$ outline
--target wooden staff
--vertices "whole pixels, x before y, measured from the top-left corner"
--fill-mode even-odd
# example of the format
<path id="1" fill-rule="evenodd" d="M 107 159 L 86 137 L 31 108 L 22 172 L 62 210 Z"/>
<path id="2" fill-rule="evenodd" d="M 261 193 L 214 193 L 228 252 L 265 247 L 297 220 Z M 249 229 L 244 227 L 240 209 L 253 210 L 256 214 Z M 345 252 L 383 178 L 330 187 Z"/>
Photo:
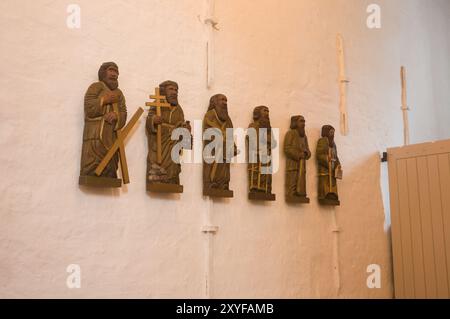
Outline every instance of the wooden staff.
<path id="1" fill-rule="evenodd" d="M 258 176 L 258 180 L 257 185 L 258 191 L 261 187 L 260 183 L 261 185 L 261 161 L 259 161 L 258 166 L 258 170 L 257 172 Z"/>
<path id="2" fill-rule="evenodd" d="M 332 193 L 332 169 L 331 165 L 332 161 L 331 148 L 329 148 L 328 153 L 328 159 L 329 181 L 329 193 Z"/>
<path id="3" fill-rule="evenodd" d="M 270 177 L 269 178 L 270 174 L 264 174 L 266 175 L 265 182 L 265 193 L 268 193 L 268 182 L 270 181 L 268 181 Z"/>
<path id="4" fill-rule="evenodd" d="M 250 191 L 253 187 L 253 183 L 254 173 L 254 163 L 250 163 L 250 172 L 251 170 L 250 176 L 251 174 L 250 179 Z"/>
<path id="5" fill-rule="evenodd" d="M 303 168 L 303 163 L 304 159 L 300 159 L 299 168 L 299 170 L 297 182 L 297 191 L 299 194 L 300 188 L 301 179 Z"/>

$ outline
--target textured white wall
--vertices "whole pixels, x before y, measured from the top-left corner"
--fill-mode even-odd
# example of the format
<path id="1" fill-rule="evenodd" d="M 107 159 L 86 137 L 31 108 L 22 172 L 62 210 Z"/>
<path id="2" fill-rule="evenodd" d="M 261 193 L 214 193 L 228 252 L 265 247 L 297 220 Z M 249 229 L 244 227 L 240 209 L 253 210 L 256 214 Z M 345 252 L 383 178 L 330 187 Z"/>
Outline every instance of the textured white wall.
<path id="1" fill-rule="evenodd" d="M 449 118 L 449 28 L 450 4 L 444 0 L 376 1 L 382 8 L 382 29 L 370 31 L 365 25 L 367 5 L 375 1 L 349 0 L 291 1 L 261 0 L 257 1 L 217 0 L 216 12 L 220 30 L 215 33 L 215 82 L 211 90 L 206 89 L 206 38 L 208 28 L 201 21 L 206 13 L 206 2 L 197 0 L 123 1 L 76 1 L 81 7 L 82 29 L 68 30 L 66 23 L 68 1 L 7 1 L 0 2 L 1 77 L 0 114 L 0 158 L 2 177 L 0 188 L 0 297 L 235 297 L 392 297 L 390 245 L 388 235 L 384 230 L 384 214 L 380 182 L 379 152 L 402 143 L 399 68 L 403 63 L 408 69 L 408 83 L 411 112 L 412 143 L 448 137 L 449 129 L 442 117 Z M 236 198 L 212 203 L 201 196 L 201 165 L 183 166 L 182 180 L 186 192 L 180 196 L 156 196 L 145 193 L 145 174 L 147 149 L 143 117 L 127 143 L 127 156 L 132 183 L 120 191 L 95 191 L 77 186 L 83 123 L 83 95 L 89 84 L 96 80 L 96 72 L 101 62 L 113 60 L 120 66 L 120 86 L 126 97 L 130 115 L 148 100 L 148 96 L 157 84 L 166 79 L 176 80 L 180 85 L 180 101 L 189 120 L 202 119 L 210 95 L 221 92 L 228 95 L 230 112 L 236 127 L 248 127 L 253 107 L 262 104 L 270 105 L 272 124 L 286 133 L 290 115 L 300 113 L 306 116 L 308 133 L 313 150 L 322 124 L 330 123 L 338 127 L 338 101 L 335 35 L 342 32 L 346 43 L 349 93 L 350 136 L 336 136 L 346 178 L 340 183 L 341 208 L 320 208 L 316 202 L 315 161 L 309 161 L 308 186 L 312 203 L 307 206 L 289 206 L 283 202 L 284 156 L 279 173 L 274 178 L 274 189 L 279 201 L 267 204 L 249 203 L 246 198 L 246 167 L 240 164 L 232 166 L 232 184 Z M 373 262 L 382 266 L 382 289 L 369 290 L 366 286 L 366 267 Z M 73 263 L 81 265 L 82 289 L 69 290 L 66 286 L 66 266 Z M 211 209 L 210 220 L 220 228 L 211 243 L 211 265 L 207 261 L 207 236 L 200 231 Z M 205 281 L 208 267 L 210 271 L 207 290 Z M 336 225 L 342 230 L 338 235 L 332 232 Z"/>

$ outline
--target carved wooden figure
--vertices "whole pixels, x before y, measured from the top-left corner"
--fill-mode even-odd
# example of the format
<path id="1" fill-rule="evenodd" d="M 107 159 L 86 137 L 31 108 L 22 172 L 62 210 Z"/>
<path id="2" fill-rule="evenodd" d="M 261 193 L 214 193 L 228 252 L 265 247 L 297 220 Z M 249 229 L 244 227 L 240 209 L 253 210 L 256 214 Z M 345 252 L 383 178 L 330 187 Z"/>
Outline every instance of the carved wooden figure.
<path id="1" fill-rule="evenodd" d="M 184 120 L 184 114 L 182 109 L 178 102 L 178 83 L 171 81 L 165 81 L 158 86 L 155 90 L 155 94 L 149 97 L 155 101 L 146 103 L 150 108 L 146 123 L 146 128 L 148 139 L 147 178 L 147 190 L 152 192 L 173 193 L 183 193 L 183 187 L 180 183 L 181 166 L 179 161 L 181 154 L 181 150 L 176 155 L 172 154 L 172 150 L 179 140 L 172 140 L 172 132 L 176 129 L 186 129 L 190 137 L 191 128 L 189 122 Z M 173 155 L 178 158 L 172 158 Z"/>
<path id="2" fill-rule="evenodd" d="M 220 143 L 213 137 L 204 140 L 205 150 L 212 145 L 217 145 L 213 149 L 209 157 L 203 159 L 203 195 L 207 196 L 216 197 L 229 198 L 233 197 L 233 191 L 229 190 L 230 176 L 230 167 L 231 157 L 237 156 L 237 147 L 231 140 L 232 150 L 227 149 L 227 138 L 233 138 L 227 136 L 227 129 L 233 129 L 233 124 L 228 114 L 227 101 L 227 97 L 222 94 L 218 94 L 211 97 L 209 106 L 203 120 L 203 131 L 216 132 L 222 137 L 222 143 Z"/>
<path id="3" fill-rule="evenodd" d="M 136 123 L 143 110 L 139 109 L 134 115 L 129 123 L 122 129 L 126 123 L 127 113 L 124 95 L 118 87 L 118 77 L 119 73 L 118 66 L 113 62 L 108 62 L 102 64 L 98 72 L 99 82 L 93 83 L 88 89 L 85 95 L 84 104 L 85 122 L 83 136 L 82 154 L 81 159 L 79 184 L 82 185 L 100 187 L 120 187 L 122 184 L 122 180 L 117 177 L 118 164 L 120 160 L 123 182 L 128 185 L 129 179 L 124 147 L 124 141 L 131 129 Z"/>
<path id="4" fill-rule="evenodd" d="M 318 176 L 319 180 L 318 187 L 318 195 L 319 203 L 324 205 L 339 206 L 340 204 L 337 186 L 337 179 L 342 179 L 342 171 L 340 162 L 338 157 L 336 144 L 335 144 L 334 139 L 335 129 L 330 125 L 326 125 L 322 127 L 321 137 L 318 142 L 316 152 L 316 157 L 318 165 Z"/>
<path id="5" fill-rule="evenodd" d="M 290 129 L 285 136 L 284 145 L 284 151 L 286 158 L 285 195 L 286 202 L 297 203 L 309 203 L 310 199 L 307 197 L 306 184 L 306 162 L 311 158 L 311 152 L 309 148 L 308 140 L 305 131 L 305 118 L 300 115 L 291 117 Z"/>
<path id="6" fill-rule="evenodd" d="M 272 192 L 272 163 L 270 160 L 272 153 L 272 149 L 276 147 L 276 141 L 272 134 L 269 115 L 269 109 L 265 106 L 257 106 L 253 112 L 253 121 L 249 126 L 247 141 L 248 167 L 249 192 L 248 196 L 250 200 L 276 201 L 276 196 Z M 250 132 L 252 128 L 254 130 Z"/>

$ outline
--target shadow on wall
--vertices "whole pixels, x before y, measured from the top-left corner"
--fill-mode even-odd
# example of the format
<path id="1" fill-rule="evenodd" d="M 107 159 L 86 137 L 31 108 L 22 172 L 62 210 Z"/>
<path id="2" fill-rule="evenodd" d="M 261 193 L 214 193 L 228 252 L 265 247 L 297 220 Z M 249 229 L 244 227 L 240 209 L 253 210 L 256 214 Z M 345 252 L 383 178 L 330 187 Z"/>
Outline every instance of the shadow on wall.
<path id="1" fill-rule="evenodd" d="M 384 219 L 384 230 L 387 230 L 386 223 L 387 225 L 389 219 L 386 213 L 383 192 L 383 183 L 388 181 L 383 180 L 388 177 L 380 173 L 383 168 L 380 158 L 380 154 L 377 152 L 362 159 L 346 171 L 345 168 L 345 163 L 343 163 L 344 175 L 343 180 L 339 181 L 338 182 L 339 197 L 341 198 L 342 208 L 351 204 L 352 208 L 359 208 L 363 209 L 369 206 L 383 211 Z"/>
<path id="2" fill-rule="evenodd" d="M 341 182 L 340 190 L 341 206 L 337 209 L 338 217 L 338 226 L 343 229 L 340 236 L 341 259 L 350 256 L 357 262 L 358 267 L 373 264 L 381 265 L 382 270 L 382 286 L 389 290 L 368 290 L 369 296 L 378 297 L 378 292 L 382 293 L 381 297 L 385 297 L 384 293 L 389 292 L 389 297 L 393 296 L 392 249 L 389 218 L 384 207 L 382 189 L 382 177 L 381 170 L 385 163 L 381 163 L 379 152 L 375 152 L 370 155 L 364 157 L 349 169 Z M 366 269 L 360 268 L 358 272 L 357 282 L 361 283 L 361 288 L 366 289 L 365 285 L 367 277 Z M 351 278 L 353 270 L 345 263 L 341 270 L 343 275 L 343 283 Z M 343 285 L 343 295 L 349 295 L 345 290 L 345 285 Z"/>
<path id="3" fill-rule="evenodd" d="M 79 185 L 79 187 L 80 191 L 87 195 L 99 196 L 112 197 L 117 197 L 121 195 L 121 189 L 107 188 L 100 188 L 92 187 L 81 185 Z M 123 189 L 126 194 L 127 190 L 128 192 L 126 184 L 124 187 L 123 185 Z"/>
<path id="4" fill-rule="evenodd" d="M 148 192 L 147 190 L 147 196 L 151 198 L 157 198 L 163 200 L 177 200 L 177 201 L 181 200 L 181 194 L 164 193 Z"/>

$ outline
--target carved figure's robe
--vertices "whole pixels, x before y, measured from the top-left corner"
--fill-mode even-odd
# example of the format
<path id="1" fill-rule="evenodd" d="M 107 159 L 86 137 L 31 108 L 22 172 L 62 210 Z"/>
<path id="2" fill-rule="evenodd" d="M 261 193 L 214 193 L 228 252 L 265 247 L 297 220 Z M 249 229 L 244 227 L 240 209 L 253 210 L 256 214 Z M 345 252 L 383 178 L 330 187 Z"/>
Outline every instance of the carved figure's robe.
<path id="1" fill-rule="evenodd" d="M 184 113 L 180 105 L 168 107 L 161 108 L 161 116 L 162 120 L 161 129 L 161 148 L 162 160 L 161 164 L 157 164 L 157 127 L 159 126 L 153 124 L 153 119 L 156 114 L 156 108 L 151 108 L 147 117 L 146 126 L 148 141 L 147 172 L 147 183 L 161 183 L 180 184 L 179 175 L 181 172 L 181 165 L 173 161 L 171 155 L 173 147 L 180 141 L 171 139 L 172 131 L 177 128 L 185 127 Z"/>
<path id="2" fill-rule="evenodd" d="M 336 175 L 336 168 L 341 165 L 338 157 L 336 145 L 330 148 L 328 138 L 324 137 L 324 138 L 319 139 L 317 146 L 316 155 L 318 166 L 319 183 L 318 184 L 318 195 L 319 199 L 338 199 L 338 195 Z"/>
<path id="3" fill-rule="evenodd" d="M 118 103 L 110 104 L 103 103 L 105 93 L 112 91 L 102 82 L 96 82 L 89 87 L 85 95 L 84 102 L 84 111 L 85 115 L 80 173 L 81 176 L 97 176 L 95 170 L 107 153 L 117 138 L 117 131 L 125 125 L 127 117 L 127 112 L 125 98 L 119 87 L 112 92 L 118 93 L 119 97 Z M 117 178 L 118 160 L 118 154 L 116 153 L 101 174 L 102 177 Z M 116 112 L 119 119 L 111 124 L 105 121 L 104 116 L 110 112 Z"/>
<path id="4" fill-rule="evenodd" d="M 248 146 L 247 144 L 249 158 L 248 169 L 249 188 L 250 192 L 262 192 L 271 194 L 272 190 L 272 174 L 263 174 L 263 168 L 265 172 L 271 172 L 271 161 L 261 161 L 261 157 L 258 156 L 260 145 L 260 137 L 262 137 L 262 133 L 260 131 L 260 125 L 258 121 L 255 121 L 248 126 L 256 130 L 256 141 L 254 141 L 255 145 L 252 145 L 248 139 Z M 261 142 L 266 146 L 266 155 L 271 157 L 272 149 L 276 147 L 276 142 L 270 129 L 266 128 L 267 135 L 265 140 Z M 251 163 L 252 159 L 257 162 Z"/>
<path id="5" fill-rule="evenodd" d="M 204 161 L 203 166 L 203 185 L 204 189 L 212 189 L 229 190 L 230 174 L 230 163 L 227 163 L 226 156 L 226 128 L 233 128 L 232 120 L 229 118 L 225 121 L 220 120 L 214 108 L 205 114 L 203 121 L 203 131 L 212 128 L 218 129 L 222 132 L 223 140 L 223 159 L 222 163 L 216 162 L 209 164 Z M 234 155 L 236 155 L 236 147 L 233 142 L 234 148 Z M 204 144 L 208 144 L 207 140 Z"/>
<path id="6" fill-rule="evenodd" d="M 296 129 L 290 129 L 285 136 L 284 145 L 284 152 L 286 156 L 286 169 L 285 190 L 287 196 L 298 196 L 305 197 L 307 196 L 306 187 L 306 161 L 312 156 L 309 148 L 307 136 L 301 137 Z M 305 154 L 305 158 L 300 158 L 301 154 Z"/>

